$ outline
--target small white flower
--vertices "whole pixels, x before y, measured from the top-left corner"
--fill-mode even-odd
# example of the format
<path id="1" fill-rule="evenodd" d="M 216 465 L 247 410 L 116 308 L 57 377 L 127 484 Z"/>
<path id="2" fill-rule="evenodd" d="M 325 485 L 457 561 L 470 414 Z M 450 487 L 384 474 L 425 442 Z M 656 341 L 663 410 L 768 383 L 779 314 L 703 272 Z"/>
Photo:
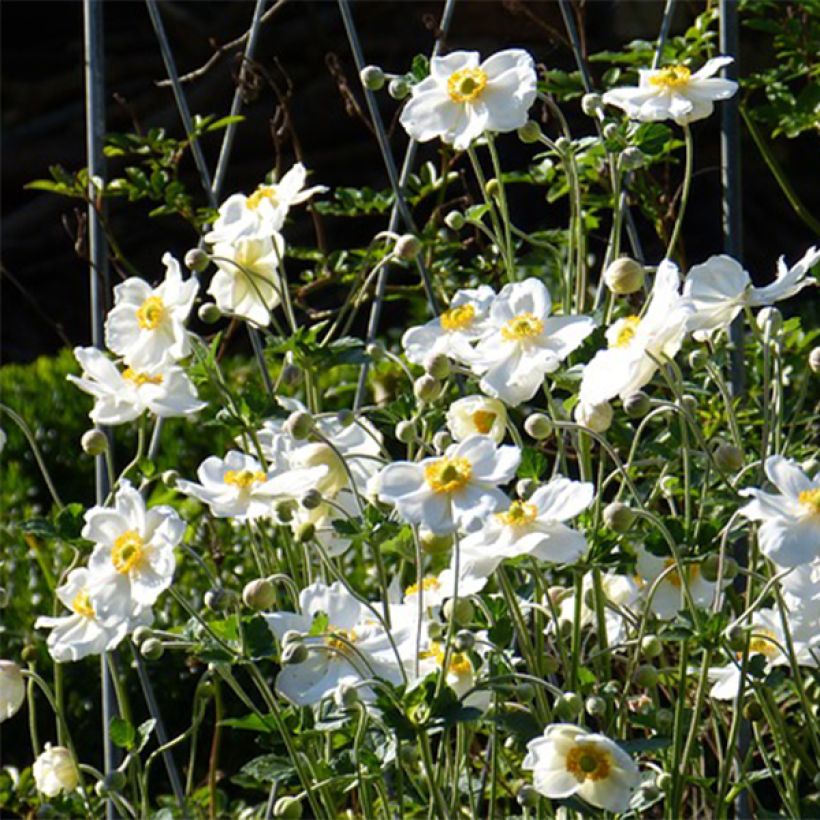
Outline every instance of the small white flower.
<path id="1" fill-rule="evenodd" d="M 453 650 L 450 654 L 445 682 L 461 700 L 475 686 L 476 678 L 476 671 L 468 654 Z M 435 671 L 443 668 L 445 656 L 445 646 L 437 641 L 432 641 L 420 656 L 419 676 L 422 678 Z"/>
<path id="2" fill-rule="evenodd" d="M 668 260 L 663 260 L 658 269 L 647 309 L 642 317 L 636 315 L 620 319 L 610 326 L 606 333 L 609 348 L 598 352 L 584 369 L 580 391 L 580 402 L 589 405 L 602 404 L 618 395 L 622 398 L 640 389 L 651 380 L 657 369 L 656 360 L 674 357 L 679 350 L 686 332 L 686 326 L 693 309 L 691 302 L 679 295 L 679 275 L 677 267 Z"/>
<path id="3" fill-rule="evenodd" d="M 211 244 L 226 242 L 233 243 L 240 239 L 266 239 L 281 231 L 291 206 L 307 201 L 315 194 L 328 190 L 324 185 L 305 188 L 307 173 L 303 163 L 295 163 L 278 183 L 260 185 L 254 193 L 249 196 L 237 193 L 229 197 L 219 208 L 219 215 L 212 228 L 204 237 L 205 241 Z"/>
<path id="4" fill-rule="evenodd" d="M 545 375 L 554 372 L 568 355 L 573 352 L 594 329 L 594 320 L 585 316 L 566 316 L 550 317 L 551 299 L 547 288 L 537 279 L 531 278 L 523 282 L 507 284 L 491 304 L 488 328 L 476 348 L 472 369 L 482 375 L 480 387 L 483 392 L 514 406 L 533 397 L 541 386 Z"/>
<path id="5" fill-rule="evenodd" d="M 21 707 L 25 699 L 25 683 L 19 667 L 16 663 L 6 660 L 0 660 L 0 723 L 12 717 Z"/>
<path id="6" fill-rule="evenodd" d="M 137 419 L 146 411 L 163 418 L 189 416 L 202 410 L 207 404 L 199 400 L 193 385 L 180 366 L 169 365 L 147 372 L 141 372 L 129 367 L 122 370 L 101 351 L 93 347 L 81 348 L 74 348 L 74 355 L 84 371 L 80 377 L 71 374 L 66 377 L 79 388 L 95 398 L 95 403 L 89 415 L 92 420 L 101 425 L 118 425 Z"/>
<path id="7" fill-rule="evenodd" d="M 464 150 L 485 132 L 509 132 L 523 126 L 536 95 L 536 74 L 532 57 L 521 49 L 510 49 L 496 53 L 481 64 L 478 52 L 457 51 L 431 60 L 429 76 L 412 88 L 412 96 L 400 116 L 401 124 L 413 139 L 422 142 L 438 137 L 458 150 Z"/>
<path id="8" fill-rule="evenodd" d="M 448 429 L 456 441 L 461 441 L 470 436 L 477 434 L 490 436 L 498 445 L 502 442 L 506 434 L 507 411 L 505 405 L 499 400 L 479 395 L 472 395 L 455 401 L 449 407 L 446 418 Z"/>
<path id="9" fill-rule="evenodd" d="M 684 582 L 694 603 L 699 606 L 706 606 L 712 603 L 716 585 L 704 579 L 701 572 L 699 563 L 684 563 L 685 581 L 681 576 L 674 558 L 670 557 L 665 558 L 656 556 L 644 549 L 638 549 L 637 554 L 637 565 L 636 578 L 641 586 L 644 596 L 648 596 L 657 578 L 663 573 L 668 570 L 656 588 L 649 606 L 650 610 L 661 619 L 672 619 L 680 609 L 686 608 L 683 586 Z"/>
<path id="10" fill-rule="evenodd" d="M 449 447 L 441 457 L 424 459 L 420 462 L 397 462 L 384 467 L 379 482 L 379 498 L 395 505 L 399 515 L 409 522 L 423 525 L 436 534 L 446 534 L 458 529 L 468 532 L 477 527 L 488 514 L 508 505 L 507 498 L 496 486 L 511 481 L 521 459 L 518 447 L 506 446 L 498 448 L 493 440 L 486 436 L 475 435 Z"/>
<path id="11" fill-rule="evenodd" d="M 679 125 L 684 125 L 709 116 L 714 108 L 714 102 L 730 98 L 737 92 L 737 82 L 713 77 L 719 70 L 733 61 L 731 57 L 712 58 L 700 69 L 693 74 L 685 65 L 674 65 L 656 69 L 644 69 L 639 71 L 640 79 L 638 87 L 626 87 L 614 89 L 604 94 L 603 99 L 605 103 L 621 108 L 630 118 L 642 121 L 654 121 L 672 119 Z"/>
<path id="12" fill-rule="evenodd" d="M 47 742 L 44 750 L 35 760 L 32 767 L 32 771 L 38 791 L 50 798 L 55 797 L 62 792 L 72 792 L 79 784 L 79 771 L 70 751 L 64 746 L 53 746 Z"/>
<path id="13" fill-rule="evenodd" d="M 233 243 L 219 242 L 213 248 L 214 261 L 218 268 L 211 280 L 207 292 L 212 295 L 221 311 L 244 318 L 264 328 L 270 323 L 270 313 L 281 301 L 280 290 L 285 286 L 279 273 L 280 263 L 284 253 L 284 239 L 276 232 L 272 238 L 250 239 L 237 239 Z"/>
<path id="14" fill-rule="evenodd" d="M 183 282 L 179 263 L 167 252 L 162 259 L 167 271 L 164 281 L 153 290 L 147 282 L 137 277 L 130 278 L 114 288 L 115 304 L 107 317 L 105 325 L 105 341 L 108 348 L 123 358 L 128 366 L 140 371 L 149 371 L 160 367 L 169 360 L 177 361 L 190 355 L 191 347 L 185 325 L 198 289 L 198 281 L 193 277 Z"/>
<path id="15" fill-rule="evenodd" d="M 786 266 L 785 259 L 782 255 L 777 262 L 778 273 L 775 281 L 766 286 L 752 289 L 750 300 L 751 306 L 767 306 L 791 297 L 801 291 L 805 287 L 818 284 L 818 280 L 807 276 L 809 272 L 820 260 L 820 249 L 812 246 L 806 252 L 802 258 L 790 268 Z"/>
<path id="16" fill-rule="evenodd" d="M 591 805 L 613 812 L 622 812 L 628 809 L 632 794 L 641 782 L 638 767 L 631 757 L 605 735 L 591 733 L 580 727 L 570 724 L 551 724 L 546 727 L 543 736 L 528 742 L 528 752 L 521 767 L 533 771 L 533 783 L 536 790 L 548 798 L 559 799 L 577 795 Z"/>
<path id="17" fill-rule="evenodd" d="M 593 404 L 588 404 L 582 400 L 577 403 L 573 412 L 573 417 L 578 424 L 596 433 L 602 433 L 609 429 L 613 421 L 614 413 L 612 406 L 609 402 L 604 402 Z"/>
<path id="18" fill-rule="evenodd" d="M 780 567 L 792 567 L 811 563 L 820 556 L 820 475 L 810 480 L 796 463 L 778 455 L 767 458 L 765 465 L 766 475 L 780 492 L 776 495 L 759 489 L 743 489 L 740 494 L 753 499 L 739 511 L 749 520 L 761 522 L 758 532 L 759 545 L 764 554 Z"/>

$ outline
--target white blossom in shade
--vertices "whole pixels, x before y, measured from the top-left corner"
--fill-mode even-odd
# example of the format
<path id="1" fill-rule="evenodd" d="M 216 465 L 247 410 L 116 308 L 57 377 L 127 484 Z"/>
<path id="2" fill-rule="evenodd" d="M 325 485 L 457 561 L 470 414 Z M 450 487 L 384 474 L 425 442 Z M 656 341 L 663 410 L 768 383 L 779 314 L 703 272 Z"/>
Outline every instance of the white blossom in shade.
<path id="1" fill-rule="evenodd" d="M 640 389 L 652 379 L 659 365 L 655 362 L 673 358 L 680 349 L 693 308 L 691 301 L 679 293 L 680 278 L 678 268 L 667 259 L 659 265 L 647 308 L 643 316 L 634 315 L 618 320 L 605 331 L 609 347 L 598 352 L 584 369 L 580 391 L 580 402 L 589 405 L 601 404 L 617 396 L 624 397 Z"/>
<path id="2" fill-rule="evenodd" d="M 281 301 L 281 289 L 285 286 L 279 273 L 280 261 L 283 257 L 285 248 L 284 239 L 276 232 L 272 237 L 257 239 L 238 239 L 231 243 L 223 242 L 217 243 L 213 249 L 213 259 L 218 269 L 211 279 L 208 289 L 221 311 L 243 318 L 263 327 L 269 325 L 271 312 Z"/>
<path id="3" fill-rule="evenodd" d="M 55 617 L 40 616 L 35 623 L 35 628 L 51 628 L 47 641 L 49 653 L 54 660 L 61 663 L 76 661 L 91 655 L 97 655 L 115 648 L 129 632 L 141 625 L 148 625 L 153 621 L 150 608 L 134 606 L 124 619 L 115 616 L 103 621 L 97 611 L 97 604 L 91 595 L 91 576 L 87 568 L 76 568 L 70 572 L 64 584 L 56 589 L 57 598 L 70 610 L 71 614 Z"/>
<path id="4" fill-rule="evenodd" d="M 105 320 L 105 341 L 108 348 L 123 358 L 128 366 L 138 371 L 151 371 L 170 361 L 177 361 L 191 354 L 191 346 L 185 324 L 198 290 L 198 282 L 194 276 L 183 282 L 179 262 L 167 252 L 162 259 L 166 269 L 165 280 L 154 289 L 143 279 L 132 277 L 114 288 L 115 304 Z"/>
<path id="5" fill-rule="evenodd" d="M 541 794 L 554 800 L 576 795 L 591 805 L 613 812 L 623 812 L 628 809 L 633 792 L 638 788 L 641 780 L 638 766 L 629 755 L 605 735 L 591 733 L 581 727 L 570 724 L 549 724 L 542 735 L 530 741 L 527 746 L 528 752 L 521 767 L 533 771 L 533 786 Z"/>
<path id="6" fill-rule="evenodd" d="M 400 122 L 413 139 L 423 142 L 439 137 L 459 150 L 466 150 L 473 141 L 486 132 L 510 132 L 524 125 L 537 93 L 534 61 L 528 53 L 518 48 L 500 51 L 481 63 L 478 52 L 456 51 L 442 57 L 433 57 L 430 64 L 430 75 L 413 87 L 411 97 L 401 114 Z"/>
<path id="7" fill-rule="evenodd" d="M 546 286 L 534 277 L 523 282 L 507 284 L 492 303 L 487 328 L 476 348 L 471 368 L 481 376 L 480 387 L 483 392 L 513 406 L 532 398 L 542 385 L 544 376 L 557 370 L 563 360 L 579 346 L 595 327 L 594 319 L 586 316 L 562 316 L 550 317 L 551 299 Z"/>
<path id="8" fill-rule="evenodd" d="M 520 449 L 512 446 L 497 447 L 494 441 L 486 436 L 475 435 L 448 447 L 443 456 L 425 459 L 420 462 L 396 462 L 382 469 L 379 482 L 379 499 L 394 504 L 399 515 L 411 523 L 423 525 L 435 534 L 446 534 L 459 529 L 466 532 L 476 529 L 487 515 L 507 506 L 509 500 L 497 487 L 512 480 L 520 460 Z"/>
<path id="9" fill-rule="evenodd" d="M 12 717 L 21 707 L 25 699 L 26 689 L 24 680 L 19 666 L 14 662 L 7 660 L 0 660 L 0 723 Z"/>
<path id="10" fill-rule="evenodd" d="M 784 602 L 792 620 L 798 619 L 810 625 L 816 635 L 820 636 L 820 556 L 810 563 L 794 567 L 780 581 Z"/>
<path id="11" fill-rule="evenodd" d="M 328 191 L 324 185 L 305 188 L 307 171 L 303 163 L 297 162 L 287 171 L 279 182 L 261 185 L 249 196 L 239 193 L 231 195 L 219 208 L 219 215 L 212 228 L 203 238 L 210 244 L 226 242 L 233 243 L 241 239 L 264 239 L 272 237 L 282 229 L 290 208 L 306 201 L 316 194 Z"/>
<path id="12" fill-rule="evenodd" d="M 467 364 L 474 358 L 473 343 L 477 341 L 484 332 L 488 312 L 495 296 L 494 290 L 485 284 L 475 289 L 467 289 L 456 291 L 449 308 L 437 317 L 424 325 L 409 328 L 403 335 L 402 342 L 408 360 L 416 364 L 422 364 L 429 355 L 442 354 L 456 361 Z"/>
<path id="13" fill-rule="evenodd" d="M 61 746 L 53 746 L 48 742 L 44 749 L 34 762 L 32 768 L 32 772 L 38 791 L 51 799 L 63 792 L 67 793 L 76 789 L 79 784 L 79 770 L 68 748 Z"/>
<path id="14" fill-rule="evenodd" d="M 447 412 L 446 420 L 448 429 L 456 441 L 461 441 L 470 436 L 477 434 L 490 436 L 498 445 L 502 442 L 506 435 L 507 413 L 505 405 L 499 400 L 480 395 L 471 395 L 457 400 L 451 404 Z"/>
<path id="15" fill-rule="evenodd" d="M 776 564 L 782 567 L 792 567 L 813 563 L 820 555 L 820 474 L 810 480 L 796 463 L 776 454 L 765 461 L 765 474 L 780 493 L 775 494 L 759 489 L 743 489 L 740 494 L 751 499 L 740 511 L 748 520 L 759 522 L 758 541 L 762 552 Z"/>
<path id="16" fill-rule="evenodd" d="M 382 624 L 372 611 L 349 593 L 339 581 L 328 586 L 318 581 L 300 592 L 300 612 L 276 612 L 263 616 L 279 642 L 290 629 L 308 636 L 303 641 L 309 652 L 307 659 L 300 663 L 285 665 L 276 680 L 276 692 L 298 706 L 314 705 L 329 695 L 341 684 L 353 684 L 375 675 L 395 684 L 403 682 L 402 668 L 410 659 L 415 646 L 416 619 L 402 607 L 402 617 L 392 617 L 391 635 L 399 651 L 398 657 Z M 308 635 L 318 619 L 328 618 L 320 634 Z M 373 695 L 367 687 L 358 689 L 365 699 Z M 381 614 L 381 602 L 372 606 Z"/>
<path id="17" fill-rule="evenodd" d="M 80 377 L 71 374 L 66 377 L 79 388 L 93 397 L 96 401 L 88 416 L 97 423 L 104 425 L 118 425 L 135 420 L 147 411 L 161 418 L 190 416 L 205 408 L 207 404 L 199 400 L 194 386 L 181 367 L 171 364 L 148 372 L 137 371 L 129 367 L 122 370 L 101 351 L 92 347 L 74 348 L 74 355 L 84 371 Z"/>
<path id="18" fill-rule="evenodd" d="M 350 539 L 337 531 L 333 524 L 335 520 L 348 520 L 356 518 L 359 514 L 359 509 L 352 491 L 344 489 L 333 498 L 333 504 L 322 503 L 316 508 L 308 510 L 300 505 L 295 507 L 291 521 L 291 529 L 294 535 L 298 534 L 305 525 L 309 524 L 314 527 L 314 538 L 328 555 L 332 557 L 337 557 L 345 552 L 349 548 L 351 543 Z"/>
<path id="19" fill-rule="evenodd" d="M 664 572 L 663 578 L 657 585 L 648 606 L 655 615 L 662 619 L 670 619 L 687 606 L 683 587 L 685 583 L 694 604 L 703 607 L 711 605 L 717 584 L 704 580 L 699 563 L 683 562 L 685 578 L 682 577 L 674 558 L 656 556 L 644 549 L 638 549 L 637 554 L 637 562 L 636 579 L 641 587 L 644 599 L 648 599 L 655 581 Z"/>
<path id="20" fill-rule="evenodd" d="M 750 294 L 750 304 L 754 307 L 771 305 L 775 302 L 784 300 L 798 293 L 805 287 L 818 284 L 818 279 L 808 276 L 809 271 L 820 261 L 820 249 L 812 245 L 806 252 L 802 258 L 792 266 L 788 267 L 783 256 L 778 259 L 777 267 L 778 271 L 775 281 L 765 287 L 753 287 Z"/>
<path id="21" fill-rule="evenodd" d="M 733 62 L 732 57 L 719 57 L 708 60 L 702 68 L 693 73 L 685 65 L 672 65 L 657 69 L 643 69 L 639 71 L 639 86 L 617 88 L 604 93 L 603 102 L 620 108 L 632 119 L 646 122 L 671 119 L 681 126 L 710 116 L 714 108 L 714 102 L 729 99 L 737 92 L 737 82 L 713 76 L 723 67 Z"/>

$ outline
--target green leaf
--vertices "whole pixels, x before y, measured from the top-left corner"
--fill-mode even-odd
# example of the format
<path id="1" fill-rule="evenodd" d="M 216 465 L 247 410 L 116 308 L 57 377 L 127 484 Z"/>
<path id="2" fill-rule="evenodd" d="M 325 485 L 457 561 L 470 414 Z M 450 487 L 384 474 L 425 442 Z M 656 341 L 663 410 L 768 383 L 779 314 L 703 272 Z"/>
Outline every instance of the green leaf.
<path id="1" fill-rule="evenodd" d="M 137 733 L 138 741 L 136 751 L 140 752 L 144 749 L 148 742 L 156 724 L 156 720 L 152 718 L 141 723 L 137 729 Z"/>
<path id="2" fill-rule="evenodd" d="M 110 720 L 109 729 L 111 742 L 120 748 L 131 750 L 134 746 L 136 735 L 136 731 L 133 725 L 128 721 L 119 717 L 115 717 Z"/>
<path id="3" fill-rule="evenodd" d="M 314 617 L 311 627 L 308 633 L 309 636 L 317 636 L 325 634 L 328 630 L 329 626 L 329 618 L 326 612 L 318 612 Z"/>
<path id="4" fill-rule="evenodd" d="M 216 131 L 224 128 L 233 123 L 239 123 L 244 121 L 245 117 L 242 115 L 234 115 L 232 116 L 226 116 L 215 121 L 208 125 L 205 130 L 208 132 Z"/>
<path id="5" fill-rule="evenodd" d="M 275 722 L 272 716 L 260 716 L 255 713 L 251 713 L 243 717 L 237 718 L 231 718 L 220 721 L 220 726 L 247 731 L 267 733 L 274 733 L 277 731 Z"/>
<path id="6" fill-rule="evenodd" d="M 240 769 L 241 774 L 254 780 L 264 783 L 272 783 L 292 776 L 295 772 L 293 764 L 289 758 L 271 754 L 266 754 L 251 760 Z"/>

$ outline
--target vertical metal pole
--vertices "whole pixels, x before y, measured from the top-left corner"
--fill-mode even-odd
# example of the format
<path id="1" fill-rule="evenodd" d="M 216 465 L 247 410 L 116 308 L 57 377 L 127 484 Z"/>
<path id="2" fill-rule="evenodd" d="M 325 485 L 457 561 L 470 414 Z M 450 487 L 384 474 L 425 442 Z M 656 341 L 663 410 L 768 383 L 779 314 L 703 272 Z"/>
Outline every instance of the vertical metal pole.
<path id="1" fill-rule="evenodd" d="M 83 0 L 85 105 L 86 127 L 86 151 L 89 176 L 88 237 L 89 273 L 92 340 L 95 347 L 102 348 L 105 305 L 109 284 L 107 265 L 107 245 L 97 211 L 97 202 L 101 203 L 94 181 L 103 179 L 105 174 L 103 148 L 105 125 L 103 13 L 102 0 Z M 109 734 L 109 726 L 116 709 L 106 653 L 100 656 L 102 707 L 104 772 L 108 774 L 116 767 L 116 753 Z M 95 458 L 95 483 L 97 504 L 103 504 L 110 488 L 103 455 Z M 106 798 L 106 817 L 111 820 L 115 817 L 113 802 Z"/>

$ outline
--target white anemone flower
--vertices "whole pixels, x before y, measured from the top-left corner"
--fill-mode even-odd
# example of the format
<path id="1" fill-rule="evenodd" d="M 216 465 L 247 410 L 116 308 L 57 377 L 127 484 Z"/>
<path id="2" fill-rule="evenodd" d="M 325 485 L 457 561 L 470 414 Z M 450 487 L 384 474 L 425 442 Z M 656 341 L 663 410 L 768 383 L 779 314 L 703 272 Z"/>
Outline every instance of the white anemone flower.
<path id="1" fill-rule="evenodd" d="M 814 625 L 814 633 L 820 636 L 820 556 L 810 563 L 794 567 L 780 582 L 783 593 L 784 603 L 792 618 L 799 618 L 803 621 Z"/>
<path id="2" fill-rule="evenodd" d="M 423 525 L 436 535 L 451 533 L 457 529 L 468 532 L 476 528 L 487 515 L 508 505 L 508 499 L 496 486 L 511 481 L 520 461 L 520 449 L 512 446 L 497 447 L 494 441 L 487 436 L 475 435 L 447 448 L 443 456 L 424 459 L 420 462 L 396 462 L 385 467 L 380 474 L 378 493 L 381 500 L 394 504 L 400 516 L 411 523 Z"/>
<path id="3" fill-rule="evenodd" d="M 264 328 L 270 323 L 270 313 L 281 301 L 280 291 L 284 286 L 279 270 L 285 247 L 281 234 L 276 233 L 271 237 L 256 239 L 240 238 L 231 243 L 219 242 L 213 247 L 213 257 L 218 269 L 211 279 L 207 292 L 213 296 L 217 305 L 221 311 L 246 319 Z"/>
<path id="4" fill-rule="evenodd" d="M 811 563 L 820 556 L 820 473 L 813 479 L 808 478 L 796 463 L 778 455 L 767 458 L 765 465 L 766 475 L 779 491 L 777 495 L 758 489 L 743 489 L 740 494 L 753 499 L 739 511 L 749 520 L 760 522 L 758 540 L 762 552 L 776 564 L 782 567 L 793 567 Z"/>
<path id="5" fill-rule="evenodd" d="M 465 150 L 485 132 L 510 132 L 524 125 L 537 93 L 534 61 L 528 53 L 518 48 L 500 51 L 481 63 L 478 52 L 458 51 L 431 60 L 429 76 L 413 87 L 411 97 L 401 114 L 400 121 L 411 138 L 423 143 L 438 137 L 458 150 Z"/>
<path id="6" fill-rule="evenodd" d="M 116 648 L 126 635 L 140 625 L 149 625 L 152 621 L 151 609 L 134 606 L 125 618 L 112 617 L 102 621 L 97 611 L 97 604 L 91 593 L 91 576 L 87 568 L 76 568 L 70 572 L 64 584 L 56 589 L 56 596 L 72 613 L 57 617 L 40 616 L 35 623 L 35 628 L 51 628 L 47 641 L 49 653 L 54 660 L 60 663 L 76 661 L 91 655 L 97 655 Z"/>
<path id="7" fill-rule="evenodd" d="M 598 352 L 584 369 L 580 391 L 580 401 L 586 405 L 599 405 L 617 396 L 624 397 L 642 388 L 653 378 L 658 366 L 656 360 L 671 359 L 677 354 L 684 338 L 688 321 L 693 309 L 691 301 L 679 295 L 679 269 L 667 259 L 659 265 L 647 308 L 643 316 L 634 315 L 618 320 L 605 331 L 609 347 Z"/>
<path id="8" fill-rule="evenodd" d="M 416 364 L 422 364 L 427 357 L 440 354 L 459 362 L 467 364 L 474 358 L 473 344 L 484 333 L 487 314 L 495 296 L 494 290 L 485 284 L 475 289 L 464 289 L 456 292 L 448 309 L 434 319 L 424 325 L 409 328 L 403 335 L 402 342 L 408 360 Z"/>
<path id="9" fill-rule="evenodd" d="M 591 733 L 581 727 L 570 724 L 551 724 L 545 728 L 543 736 L 530 740 L 522 768 L 533 771 L 533 786 L 539 793 L 549 798 L 560 799 L 576 795 L 591 805 L 613 812 L 624 812 L 629 808 L 630 800 L 641 781 L 639 769 L 634 760 L 614 742 L 604 735 Z"/>
<path id="10" fill-rule="evenodd" d="M 481 376 L 480 387 L 483 392 L 513 406 L 532 398 L 541 386 L 545 375 L 556 371 L 563 360 L 579 346 L 595 327 L 594 319 L 586 316 L 564 316 L 550 317 L 551 297 L 545 285 L 534 277 L 523 282 L 507 284 L 492 303 L 487 329 L 476 348 L 472 369 Z"/>
<path id="11" fill-rule="evenodd" d="M 212 228 L 203 238 L 210 244 L 226 242 L 233 243 L 240 239 L 263 239 L 271 237 L 282 229 L 290 208 L 306 201 L 316 194 L 328 191 L 324 185 L 305 188 L 307 171 L 303 163 L 297 162 L 284 175 L 278 183 L 262 184 L 249 196 L 239 193 L 231 195 L 219 208 L 219 215 Z"/>
<path id="12" fill-rule="evenodd" d="M 465 697 L 474 687 L 476 682 L 476 670 L 468 654 L 453 650 L 450 654 L 445 681 L 460 699 Z M 420 653 L 419 677 L 423 678 L 434 671 L 443 669 L 445 657 L 445 645 L 437 641 L 431 641 L 427 647 Z"/>
<path id="13" fill-rule="evenodd" d="M 683 567 L 686 578 L 682 578 L 674 558 L 656 556 L 644 549 L 638 549 L 637 554 L 637 567 L 636 576 L 644 597 L 648 596 L 657 578 L 664 572 L 664 577 L 657 585 L 649 605 L 650 610 L 658 617 L 665 620 L 673 618 L 679 611 L 686 608 L 686 600 L 683 587 L 684 582 L 695 605 L 703 607 L 711 605 L 717 584 L 704 580 L 699 563 L 685 562 Z"/>
<path id="14" fill-rule="evenodd" d="M 643 69 L 639 71 L 639 86 L 618 88 L 605 92 L 603 102 L 623 109 L 631 119 L 647 122 L 671 119 L 681 126 L 710 116 L 714 108 L 714 102 L 728 99 L 736 93 L 738 86 L 735 81 L 713 77 L 722 67 L 734 62 L 732 57 L 719 57 L 708 60 L 702 68 L 693 73 L 685 65 L 672 65 L 657 69 Z"/>
<path id="15" fill-rule="evenodd" d="M 54 798 L 62 792 L 69 793 L 78 787 L 80 781 L 78 768 L 71 753 L 68 748 L 61 746 L 53 746 L 48 742 L 44 749 L 32 764 L 32 772 L 37 789 L 47 797 Z"/>
<path id="16" fill-rule="evenodd" d="M 0 723 L 12 717 L 21 708 L 26 696 L 26 686 L 20 668 L 16 663 L 6 660 L 0 660 Z"/>
<path id="17" fill-rule="evenodd" d="M 490 436 L 498 445 L 502 442 L 506 435 L 507 413 L 506 406 L 499 400 L 480 395 L 471 395 L 457 400 L 451 404 L 447 412 L 446 421 L 448 429 L 456 441 L 461 441 L 470 436 L 477 434 Z"/>
<path id="18" fill-rule="evenodd" d="M 359 514 L 359 508 L 352 490 L 343 489 L 334 497 L 333 504 L 321 503 L 313 509 L 307 510 L 299 504 L 294 508 L 290 525 L 294 536 L 298 535 L 304 526 L 310 524 L 314 529 L 313 537 L 330 557 L 339 557 L 350 547 L 351 539 L 338 532 L 333 525 L 334 520 L 355 519 Z"/>
<path id="19" fill-rule="evenodd" d="M 178 480 L 176 487 L 180 492 L 193 497 L 209 505 L 212 514 L 216 517 L 229 517 L 241 521 L 273 517 L 275 501 L 287 498 L 296 498 L 309 489 L 313 489 L 326 473 L 325 467 L 279 472 L 273 469 L 263 470 L 261 464 L 254 458 L 235 450 L 228 452 L 223 460 L 215 456 L 208 457 L 198 468 L 197 475 L 200 483 L 184 480 Z"/>
<path id="20" fill-rule="evenodd" d="M 191 346 L 185 324 L 198 290 L 198 281 L 193 277 L 183 282 L 179 264 L 171 254 L 167 253 L 161 258 L 166 269 L 165 280 L 154 289 L 143 279 L 131 277 L 114 288 L 115 304 L 105 320 L 105 341 L 108 348 L 123 358 L 128 366 L 140 371 L 148 371 L 160 367 L 168 361 L 177 361 L 191 354 Z"/>
<path id="21" fill-rule="evenodd" d="M 277 677 L 275 691 L 297 706 L 314 705 L 335 691 L 340 684 L 354 684 L 375 675 L 394 684 L 403 682 L 402 667 L 409 662 L 415 642 L 415 622 L 409 611 L 402 618 L 394 617 L 391 634 L 400 654 L 397 658 L 387 633 L 372 611 L 349 593 L 339 581 L 329 586 L 317 581 L 300 592 L 300 612 L 276 612 L 263 616 L 279 642 L 290 629 L 306 635 L 303 641 L 309 656 L 302 662 L 285 665 Z M 325 618 L 320 634 L 309 635 L 318 618 Z M 367 689 L 358 689 L 365 699 L 373 695 Z M 381 603 L 375 603 L 374 608 L 381 613 Z"/>
<path id="22" fill-rule="evenodd" d="M 199 400 L 195 388 L 181 367 L 172 365 L 147 372 L 141 372 L 129 367 L 122 370 L 101 351 L 93 347 L 79 348 L 74 348 L 74 355 L 84 371 L 81 376 L 68 375 L 67 379 L 94 398 L 95 403 L 88 416 L 97 423 L 104 425 L 118 425 L 135 420 L 147 411 L 161 418 L 190 416 L 206 407 L 206 403 Z"/>

